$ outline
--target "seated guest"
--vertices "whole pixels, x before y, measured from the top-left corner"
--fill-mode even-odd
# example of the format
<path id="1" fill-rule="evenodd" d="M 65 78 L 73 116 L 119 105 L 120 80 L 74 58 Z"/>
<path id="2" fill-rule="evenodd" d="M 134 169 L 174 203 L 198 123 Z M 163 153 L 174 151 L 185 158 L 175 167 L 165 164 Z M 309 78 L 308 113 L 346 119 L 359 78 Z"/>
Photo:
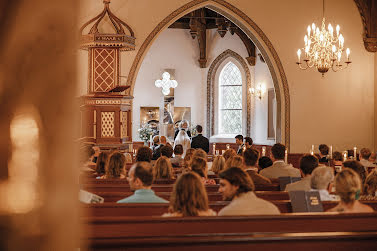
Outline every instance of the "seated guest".
<path id="1" fill-rule="evenodd" d="M 244 138 L 245 142 L 245 145 L 247 149 L 252 147 L 253 143 L 253 141 L 251 137 L 246 137 Z"/>
<path id="2" fill-rule="evenodd" d="M 194 155 L 191 161 L 191 170 L 196 173 L 200 176 L 204 185 L 215 185 L 216 183 L 214 179 L 208 179 L 207 174 L 208 170 L 207 163 L 205 159 Z"/>
<path id="3" fill-rule="evenodd" d="M 223 199 L 227 201 L 231 201 L 230 204 L 221 209 L 218 214 L 219 216 L 238 215 L 248 215 L 271 214 L 280 214 L 279 209 L 272 203 L 257 197 L 254 192 L 254 185 L 250 177 L 244 170 L 234 167 L 230 167 L 232 168 L 226 169 L 219 174 L 220 179 L 220 183 L 219 192 L 222 193 Z"/>
<path id="4" fill-rule="evenodd" d="M 150 147 L 152 151 L 153 155 L 152 159 L 153 158 L 154 159 L 155 158 L 157 153 L 156 151 L 158 147 L 160 144 L 160 139 L 159 135 L 155 135 L 153 138 L 153 143 L 151 147 Z"/>
<path id="5" fill-rule="evenodd" d="M 258 162 L 259 153 L 257 150 L 249 148 L 248 148 L 244 151 L 243 156 L 243 167 L 246 172 L 247 172 L 255 185 L 264 184 L 272 184 L 271 180 L 259 174 L 258 173 L 258 169 L 256 166 L 257 160 Z"/>
<path id="6" fill-rule="evenodd" d="M 273 164 L 272 160 L 269 157 L 265 156 L 261 156 L 263 157 L 259 158 L 258 162 L 258 166 L 260 170 L 262 170 L 268 167 L 273 165 Z"/>
<path id="7" fill-rule="evenodd" d="M 360 199 L 363 200 L 377 200 L 377 173 L 376 171 L 372 171 L 367 177 L 364 184 L 364 190 L 363 188 L 364 194 L 365 195 L 362 195 Z"/>
<path id="8" fill-rule="evenodd" d="M 343 162 L 343 167 L 346 167 L 351 169 L 355 171 L 360 177 L 362 184 L 364 184 L 366 179 L 367 173 L 364 168 L 359 161 L 353 160 L 350 160 Z"/>
<path id="9" fill-rule="evenodd" d="M 155 179 L 174 179 L 172 164 L 171 164 L 169 159 L 167 157 L 163 156 L 161 156 L 156 162 L 154 166 L 154 169 Z"/>
<path id="10" fill-rule="evenodd" d="M 369 159 L 371 155 L 371 151 L 367 148 L 362 148 L 360 151 L 360 165 L 361 163 L 364 167 L 366 172 L 368 173 L 368 167 L 375 167 L 377 166 L 372 163 L 374 162 L 370 162 Z"/>
<path id="11" fill-rule="evenodd" d="M 172 157 L 173 153 L 173 149 L 170 145 L 166 145 L 162 147 L 161 148 L 160 152 L 162 157 L 163 156 L 164 156 L 170 159 Z"/>
<path id="12" fill-rule="evenodd" d="M 105 174 L 99 178 L 102 179 L 124 179 L 125 177 L 124 173 L 125 163 L 125 158 L 123 154 L 119 152 L 113 152 L 108 158 L 105 169 Z"/>
<path id="13" fill-rule="evenodd" d="M 159 139 L 159 144 L 156 146 L 154 148 L 152 160 L 157 160 L 161 155 L 161 148 L 166 145 L 167 145 L 167 138 L 164 136 L 160 136 Z M 156 140 L 157 142 L 157 139 Z"/>
<path id="14" fill-rule="evenodd" d="M 136 162 L 151 162 L 152 158 L 152 151 L 149 147 L 143 146 L 137 150 L 136 158 Z"/>
<path id="15" fill-rule="evenodd" d="M 202 134 L 202 127 L 201 125 L 197 125 L 196 128 L 197 133 L 198 131 L 198 135 L 192 138 L 191 147 L 192 148 L 197 149 L 201 149 L 205 151 L 207 154 L 209 151 L 209 140 L 205 137 Z"/>
<path id="16" fill-rule="evenodd" d="M 329 153 L 329 147 L 325 144 L 320 144 L 319 147 L 319 154 L 320 156 L 319 163 L 328 163 L 328 159 L 327 157 Z"/>
<path id="17" fill-rule="evenodd" d="M 217 175 L 223 170 L 225 169 L 225 158 L 223 156 L 219 155 L 220 156 L 215 156 L 215 159 L 214 157 L 211 169 L 214 174 Z"/>
<path id="18" fill-rule="evenodd" d="M 101 152 L 98 157 L 97 159 L 96 166 L 96 174 L 98 177 L 96 178 L 99 178 L 105 174 L 105 168 L 108 157 L 108 153 L 104 152 Z"/>
<path id="19" fill-rule="evenodd" d="M 216 216 L 216 212 L 211 210 L 208 205 L 208 198 L 205 187 L 201 181 L 201 179 L 196 173 L 190 172 L 181 175 L 176 182 L 174 186 L 170 201 L 169 213 L 164 214 L 163 217 L 175 217 L 198 216 Z"/>
<path id="20" fill-rule="evenodd" d="M 226 161 L 225 166 L 226 169 L 232 167 L 236 167 L 243 168 L 243 158 L 240 156 L 236 155 L 231 157 Z"/>
<path id="21" fill-rule="evenodd" d="M 153 169 L 150 163 L 146 162 L 136 162 L 131 168 L 128 174 L 127 181 L 128 179 L 131 191 L 135 191 L 133 195 L 116 202 L 118 203 L 167 203 L 169 202 L 155 195 L 154 191 L 150 188 L 153 182 Z"/>
<path id="22" fill-rule="evenodd" d="M 340 172 L 342 169 L 342 162 L 343 164 L 342 154 L 340 152 L 336 151 L 333 154 L 333 162 L 335 170 L 336 173 Z"/>
<path id="23" fill-rule="evenodd" d="M 127 163 L 132 163 L 133 161 L 132 162 L 132 157 L 130 153 L 127 152 L 125 153 L 124 154 L 126 162 Z"/>
<path id="24" fill-rule="evenodd" d="M 313 155 L 307 154 L 300 158 L 300 170 L 303 177 L 301 180 L 287 185 L 285 189 L 287 191 L 296 191 L 298 190 L 303 191 L 307 191 L 311 190 L 311 175 L 314 169 L 318 167 L 319 162 L 317 157 Z"/>
<path id="25" fill-rule="evenodd" d="M 376 164 L 376 153 L 373 152 L 373 154 L 372 152 L 369 158 L 369 161 L 374 164 Z"/>
<path id="26" fill-rule="evenodd" d="M 197 156 L 202 158 L 206 160 L 207 162 L 207 154 L 204 150 L 200 149 L 196 149 L 193 154 L 193 157 Z"/>
<path id="27" fill-rule="evenodd" d="M 280 177 L 288 176 L 293 177 L 301 177 L 301 175 L 299 169 L 295 168 L 291 165 L 284 162 L 285 153 L 286 147 L 282 144 L 278 143 L 271 147 L 273 165 L 260 171 L 260 174 L 270 179 L 276 179 Z"/>
<path id="28" fill-rule="evenodd" d="M 330 195 L 328 191 L 329 185 L 333 180 L 334 178 L 333 171 L 331 167 L 325 166 L 320 166 L 316 168 L 315 168 L 311 176 L 311 190 L 309 191 L 318 191 L 320 196 L 321 201 L 330 201 L 339 200 L 339 198 L 338 197 L 334 195 Z"/>
<path id="29" fill-rule="evenodd" d="M 363 204 L 358 201 L 358 198 L 361 192 L 361 181 L 359 176 L 356 172 L 348 168 L 346 168 L 339 173 L 338 173 L 335 179 L 335 187 L 337 195 L 340 197 L 340 201 L 338 205 L 327 211 L 334 212 L 356 213 L 367 212 L 371 212 L 375 211 L 369 206 Z"/>
<path id="30" fill-rule="evenodd" d="M 182 145 L 179 144 L 175 146 L 173 151 L 174 155 L 175 156 L 171 159 L 171 163 L 174 167 L 178 167 L 183 165 L 183 159 L 182 155 L 183 153 L 183 149 Z"/>
<path id="31" fill-rule="evenodd" d="M 230 157 L 237 155 L 236 151 L 233 149 L 228 149 L 224 152 L 223 156 L 225 159 L 226 162 Z"/>
<path id="32" fill-rule="evenodd" d="M 93 145 L 84 145 L 84 146 L 80 148 L 80 162 L 81 172 L 88 173 L 88 174 L 94 172 L 94 169 L 91 167 L 93 166 L 94 168 L 95 163 L 92 161 L 94 157 L 95 153 L 95 151 L 92 146 Z"/>
<path id="33" fill-rule="evenodd" d="M 238 146 L 237 153 L 238 155 L 242 155 L 244 145 L 243 142 L 243 137 L 242 135 L 238 135 L 236 136 L 235 137 L 236 143 Z"/>

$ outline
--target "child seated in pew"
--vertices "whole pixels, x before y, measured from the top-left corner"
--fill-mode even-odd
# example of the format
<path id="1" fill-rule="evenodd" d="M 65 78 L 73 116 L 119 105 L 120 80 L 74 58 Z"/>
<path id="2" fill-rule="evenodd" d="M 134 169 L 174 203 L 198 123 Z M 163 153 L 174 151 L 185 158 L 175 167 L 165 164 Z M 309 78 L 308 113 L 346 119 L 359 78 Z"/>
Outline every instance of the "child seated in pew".
<path id="1" fill-rule="evenodd" d="M 122 153 L 118 152 L 113 152 L 109 157 L 105 167 L 105 174 L 102 176 L 98 178 L 101 179 L 124 179 L 125 177 L 124 173 L 125 165 L 125 157 Z"/>
<path id="2" fill-rule="evenodd" d="M 336 193 L 340 196 L 340 201 L 338 205 L 327 211 L 332 212 L 359 213 L 366 212 L 372 212 L 374 211 L 370 206 L 363 204 L 358 201 L 361 191 L 361 180 L 358 174 L 353 170 L 348 168 L 344 168 L 340 173 L 338 173 L 335 179 L 335 185 Z"/>
<path id="3" fill-rule="evenodd" d="M 162 156 L 158 158 L 154 166 L 154 176 L 155 180 L 164 179 L 168 179 L 170 180 L 175 179 L 173 172 L 173 168 L 172 165 L 167 157 L 163 156 Z"/>
<path id="4" fill-rule="evenodd" d="M 210 209 L 208 205 L 208 197 L 206 191 L 199 175 L 193 172 L 189 172 L 181 175 L 176 182 L 174 186 L 173 191 L 170 202 L 169 212 L 162 215 L 164 217 L 174 217 L 197 216 L 216 216 L 216 212 Z"/>

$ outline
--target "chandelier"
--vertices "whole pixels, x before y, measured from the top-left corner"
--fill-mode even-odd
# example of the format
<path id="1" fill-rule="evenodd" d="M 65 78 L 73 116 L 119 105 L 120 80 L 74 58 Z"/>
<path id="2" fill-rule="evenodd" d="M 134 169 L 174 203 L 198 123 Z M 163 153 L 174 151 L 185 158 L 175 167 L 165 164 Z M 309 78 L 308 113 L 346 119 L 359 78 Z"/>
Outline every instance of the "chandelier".
<path id="1" fill-rule="evenodd" d="M 303 62 L 301 60 L 301 48 L 297 51 L 298 61 L 297 63 L 300 69 L 305 70 L 309 68 L 316 67 L 318 71 L 323 75 L 331 68 L 335 72 L 339 70 L 344 69 L 351 63 L 350 58 L 350 49 L 346 48 L 346 61 L 342 64 L 341 59 L 344 49 L 344 38 L 340 31 L 339 25 L 336 26 L 336 34 L 334 34 L 334 30 L 331 24 L 329 22 L 327 30 L 326 27 L 324 13 L 324 0 L 323 1 L 323 18 L 321 27 L 317 27 L 314 23 L 310 26 L 307 27 L 307 35 L 304 36 L 305 47 L 302 49 L 304 53 Z"/>
<path id="2" fill-rule="evenodd" d="M 164 72 L 162 75 L 162 79 L 159 79 L 155 81 L 155 86 L 159 88 L 162 88 L 162 93 L 165 95 L 169 95 L 170 93 L 170 88 L 175 88 L 178 86 L 178 82 L 176 80 L 172 80 L 170 79 L 170 75 L 168 72 Z"/>

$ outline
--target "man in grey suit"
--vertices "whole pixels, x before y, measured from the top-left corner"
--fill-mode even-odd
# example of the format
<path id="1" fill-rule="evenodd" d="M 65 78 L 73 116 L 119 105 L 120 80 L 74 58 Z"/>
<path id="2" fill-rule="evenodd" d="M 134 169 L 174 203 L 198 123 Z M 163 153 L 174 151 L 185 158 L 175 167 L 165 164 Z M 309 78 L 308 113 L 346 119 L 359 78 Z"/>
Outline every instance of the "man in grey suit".
<path id="1" fill-rule="evenodd" d="M 270 179 L 276 179 L 280 177 L 290 176 L 291 177 L 301 177 L 300 170 L 296 168 L 294 168 L 291 164 L 287 164 L 284 162 L 285 152 L 286 147 L 282 144 L 278 143 L 271 148 L 272 155 L 273 165 L 260 171 L 261 175 Z"/>

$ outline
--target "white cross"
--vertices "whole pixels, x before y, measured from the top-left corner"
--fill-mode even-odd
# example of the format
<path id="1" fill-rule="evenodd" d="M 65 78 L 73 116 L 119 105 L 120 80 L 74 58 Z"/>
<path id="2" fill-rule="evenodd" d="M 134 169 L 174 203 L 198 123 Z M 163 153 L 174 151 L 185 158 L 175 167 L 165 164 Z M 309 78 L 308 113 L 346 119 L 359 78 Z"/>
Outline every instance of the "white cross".
<path id="1" fill-rule="evenodd" d="M 176 80 L 172 80 L 170 79 L 170 75 L 168 72 L 164 72 L 162 75 L 162 79 L 163 80 L 159 79 L 155 81 L 155 86 L 159 88 L 161 87 L 162 88 L 162 92 L 164 95 L 168 95 L 170 92 L 170 88 L 175 88 L 179 85 L 178 84 Z"/>

